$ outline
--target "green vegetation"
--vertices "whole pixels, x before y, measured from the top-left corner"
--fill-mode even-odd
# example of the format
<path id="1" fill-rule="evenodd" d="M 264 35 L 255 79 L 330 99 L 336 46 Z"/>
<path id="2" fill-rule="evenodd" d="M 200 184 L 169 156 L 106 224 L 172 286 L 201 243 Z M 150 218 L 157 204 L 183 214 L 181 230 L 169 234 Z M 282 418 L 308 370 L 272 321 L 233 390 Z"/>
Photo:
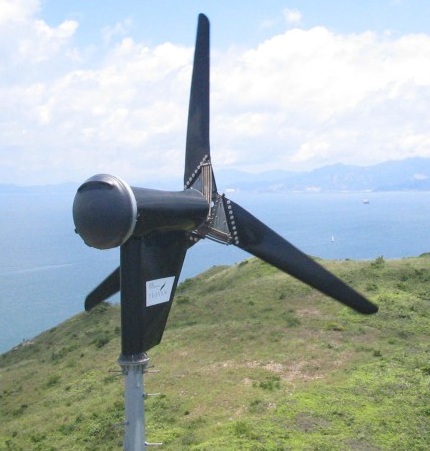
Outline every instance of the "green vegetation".
<path id="1" fill-rule="evenodd" d="M 147 392 L 163 392 L 162 396 L 146 400 L 148 440 L 163 442 L 166 450 L 427 450 L 430 440 L 430 257 L 425 253 L 422 257 L 391 261 L 378 257 L 374 262 L 334 261 L 321 263 L 380 305 L 380 312 L 372 317 L 359 315 L 256 259 L 251 259 L 230 267 L 214 267 L 202 275 L 184 282 L 179 288 L 163 342 L 149 353 L 152 363 L 161 373 L 144 376 Z M 116 360 L 120 349 L 119 307 L 103 304 L 91 313 L 83 313 L 0 357 L 0 450 L 121 450 L 123 430 L 123 383 Z"/>

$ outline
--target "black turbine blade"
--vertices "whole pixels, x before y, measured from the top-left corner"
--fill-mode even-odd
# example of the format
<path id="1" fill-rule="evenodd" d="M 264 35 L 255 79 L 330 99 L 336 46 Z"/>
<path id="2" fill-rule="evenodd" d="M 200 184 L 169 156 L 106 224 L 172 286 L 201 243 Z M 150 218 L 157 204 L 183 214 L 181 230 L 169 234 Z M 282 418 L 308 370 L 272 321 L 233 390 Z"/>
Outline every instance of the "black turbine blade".
<path id="1" fill-rule="evenodd" d="M 287 241 L 244 209 L 232 201 L 224 198 L 225 206 L 229 216 L 230 226 L 233 233 L 233 243 L 237 246 L 320 291 L 329 296 L 361 313 L 369 314 L 378 312 L 378 307 L 372 303 Z"/>
<path id="2" fill-rule="evenodd" d="M 90 310 L 100 303 L 104 301 L 116 293 L 120 290 L 120 269 L 118 268 L 113 272 L 101 283 L 86 297 L 85 304 L 85 310 L 88 311 Z"/>
<path id="3" fill-rule="evenodd" d="M 209 50 L 209 23 L 208 18 L 201 13 L 198 18 L 198 23 L 191 88 L 187 131 L 186 144 L 186 152 L 184 178 L 184 186 L 193 176 L 195 171 L 204 160 L 208 161 L 210 157 L 209 128 L 209 67 L 210 63 Z"/>

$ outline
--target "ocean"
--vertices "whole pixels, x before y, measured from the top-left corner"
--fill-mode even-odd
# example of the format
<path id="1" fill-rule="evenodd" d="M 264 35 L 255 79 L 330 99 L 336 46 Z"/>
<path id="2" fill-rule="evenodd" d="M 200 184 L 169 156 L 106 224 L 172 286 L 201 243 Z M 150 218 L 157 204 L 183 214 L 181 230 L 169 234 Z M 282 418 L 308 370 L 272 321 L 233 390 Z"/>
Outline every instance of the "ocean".
<path id="1" fill-rule="evenodd" d="M 119 249 L 104 251 L 88 248 L 74 232 L 72 216 L 73 190 L 19 190 L 0 193 L 0 237 L 1 243 L 0 264 L 0 354 L 82 311 L 85 296 L 119 264 Z M 370 260 L 382 256 L 387 259 L 417 256 L 430 250 L 430 192 L 317 193 L 259 193 L 231 192 L 227 196 L 241 205 L 307 254 L 328 259 L 348 259 Z M 233 264 L 250 256 L 234 246 L 226 246 L 203 239 L 187 253 L 181 277 L 182 281 L 215 265 Z M 112 298 L 114 302 L 120 300 L 117 296 Z"/>

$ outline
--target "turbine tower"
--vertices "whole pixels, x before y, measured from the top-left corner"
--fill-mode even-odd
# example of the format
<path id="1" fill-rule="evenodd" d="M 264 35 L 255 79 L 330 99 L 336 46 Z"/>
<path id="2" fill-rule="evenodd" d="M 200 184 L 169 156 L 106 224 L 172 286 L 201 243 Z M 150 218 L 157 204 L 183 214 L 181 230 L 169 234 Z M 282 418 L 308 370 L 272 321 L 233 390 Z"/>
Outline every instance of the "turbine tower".
<path id="1" fill-rule="evenodd" d="M 146 448 L 143 401 L 143 377 L 148 361 L 146 352 L 161 341 L 186 253 L 188 249 L 202 239 L 207 238 L 227 245 L 232 244 L 269 263 L 349 307 L 364 314 L 375 313 L 379 308 L 291 244 L 251 214 L 223 194 L 218 193 L 211 161 L 209 134 L 210 87 L 209 22 L 205 15 L 199 14 L 189 106 L 185 157 L 184 188 L 179 191 L 164 191 L 130 186 L 124 181 L 114 175 L 100 174 L 89 178 L 78 188 L 73 205 L 73 215 L 76 231 L 87 245 L 101 250 L 120 246 L 120 266 L 93 290 L 85 299 L 85 310 L 89 310 L 120 290 L 121 296 L 121 351 L 119 362 L 126 376 L 125 391 L 126 428 L 124 445 L 126 449 L 139 450 Z"/>

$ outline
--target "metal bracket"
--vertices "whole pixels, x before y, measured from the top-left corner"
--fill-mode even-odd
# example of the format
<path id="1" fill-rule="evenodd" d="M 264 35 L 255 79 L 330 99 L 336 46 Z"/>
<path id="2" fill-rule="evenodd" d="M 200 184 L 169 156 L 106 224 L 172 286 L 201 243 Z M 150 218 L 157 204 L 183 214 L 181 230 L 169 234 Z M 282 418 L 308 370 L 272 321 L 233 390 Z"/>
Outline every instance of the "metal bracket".
<path id="1" fill-rule="evenodd" d="M 198 229 L 198 232 L 215 241 L 225 244 L 230 244 L 233 240 L 230 230 L 224 205 L 223 196 L 217 193 L 212 207 L 210 211 L 210 216 L 207 222 Z"/>

